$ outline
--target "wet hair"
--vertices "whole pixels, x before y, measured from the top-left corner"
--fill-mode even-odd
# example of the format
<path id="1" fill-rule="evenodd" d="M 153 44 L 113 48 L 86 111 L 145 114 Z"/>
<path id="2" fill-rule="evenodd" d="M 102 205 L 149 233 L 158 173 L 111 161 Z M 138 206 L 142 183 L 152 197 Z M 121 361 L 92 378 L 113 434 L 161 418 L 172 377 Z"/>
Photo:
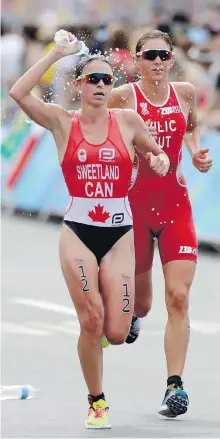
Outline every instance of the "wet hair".
<path id="1" fill-rule="evenodd" d="M 159 30 L 151 30 L 153 31 L 149 31 L 142 35 L 137 42 L 136 47 L 136 53 L 140 52 L 143 46 L 148 40 L 155 39 L 161 39 L 165 41 L 169 46 L 170 50 L 173 51 L 173 42 L 171 37 L 168 33 L 162 32 Z"/>
<path id="2" fill-rule="evenodd" d="M 111 67 L 110 63 L 107 58 L 101 55 L 85 55 L 87 56 L 83 56 L 78 63 L 75 69 L 75 78 L 77 79 L 82 73 L 85 66 L 93 61 L 102 61 L 106 63 Z"/>

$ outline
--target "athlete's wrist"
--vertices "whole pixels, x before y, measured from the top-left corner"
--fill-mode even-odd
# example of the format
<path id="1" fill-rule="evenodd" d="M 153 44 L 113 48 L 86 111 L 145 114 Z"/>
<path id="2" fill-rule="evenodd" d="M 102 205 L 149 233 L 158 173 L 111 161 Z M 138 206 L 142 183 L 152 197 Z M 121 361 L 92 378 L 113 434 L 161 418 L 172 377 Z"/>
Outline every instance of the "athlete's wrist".
<path id="1" fill-rule="evenodd" d="M 52 48 L 52 49 L 46 56 L 51 59 L 51 63 L 53 63 L 59 60 L 64 56 L 62 48 L 56 45 Z"/>

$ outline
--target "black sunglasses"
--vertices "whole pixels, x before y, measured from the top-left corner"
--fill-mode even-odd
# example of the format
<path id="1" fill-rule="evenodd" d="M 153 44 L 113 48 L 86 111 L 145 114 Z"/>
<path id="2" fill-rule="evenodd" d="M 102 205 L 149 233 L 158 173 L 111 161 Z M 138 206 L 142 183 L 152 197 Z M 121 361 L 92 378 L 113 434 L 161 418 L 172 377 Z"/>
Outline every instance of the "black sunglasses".
<path id="1" fill-rule="evenodd" d="M 82 75 L 77 78 L 77 80 L 79 80 L 84 79 L 86 83 L 90 83 L 96 85 L 102 80 L 105 86 L 106 85 L 111 85 L 115 83 L 116 79 L 113 75 L 106 73 L 97 73 L 93 72 L 91 73 Z"/>
<path id="2" fill-rule="evenodd" d="M 135 55 L 140 56 L 145 60 L 153 61 L 159 56 L 162 62 L 163 61 L 170 60 L 172 57 L 172 51 L 161 49 L 149 49 L 151 50 L 147 50 L 140 52 L 139 52 Z"/>

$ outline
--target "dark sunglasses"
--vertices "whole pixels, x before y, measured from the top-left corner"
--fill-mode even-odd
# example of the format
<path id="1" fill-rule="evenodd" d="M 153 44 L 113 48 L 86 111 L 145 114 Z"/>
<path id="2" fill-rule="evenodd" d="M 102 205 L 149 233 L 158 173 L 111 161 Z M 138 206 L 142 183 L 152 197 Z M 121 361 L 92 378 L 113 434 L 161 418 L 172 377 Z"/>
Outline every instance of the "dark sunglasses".
<path id="1" fill-rule="evenodd" d="M 172 57 L 172 51 L 161 49 L 149 49 L 151 50 L 147 50 L 140 52 L 139 52 L 135 55 L 140 56 L 145 60 L 154 61 L 157 57 L 158 56 L 160 57 L 161 61 L 166 61 L 171 59 Z"/>
<path id="2" fill-rule="evenodd" d="M 117 79 L 112 75 L 107 73 L 98 73 L 92 72 L 94 73 L 91 73 L 79 76 L 76 80 L 81 80 L 81 79 L 85 80 L 86 83 L 88 83 L 96 85 L 102 80 L 105 86 L 106 85 L 110 85 L 114 84 Z"/>

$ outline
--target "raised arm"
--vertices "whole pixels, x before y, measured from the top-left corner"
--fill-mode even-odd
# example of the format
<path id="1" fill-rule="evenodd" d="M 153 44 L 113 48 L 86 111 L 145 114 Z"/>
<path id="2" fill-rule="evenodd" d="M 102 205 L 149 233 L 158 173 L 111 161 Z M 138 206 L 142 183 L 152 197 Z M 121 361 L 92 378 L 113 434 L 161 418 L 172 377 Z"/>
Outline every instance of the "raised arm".
<path id="1" fill-rule="evenodd" d="M 10 91 L 10 95 L 18 104 L 22 109 L 33 121 L 51 131 L 52 131 L 56 128 L 60 115 L 66 111 L 59 106 L 54 104 L 47 104 L 32 94 L 32 91 L 35 86 L 39 84 L 40 80 L 43 75 L 53 63 L 57 61 L 64 56 L 76 53 L 78 51 L 77 40 L 73 35 L 70 35 L 70 42 L 68 46 L 56 44 L 52 50 L 31 68 L 14 84 Z"/>

